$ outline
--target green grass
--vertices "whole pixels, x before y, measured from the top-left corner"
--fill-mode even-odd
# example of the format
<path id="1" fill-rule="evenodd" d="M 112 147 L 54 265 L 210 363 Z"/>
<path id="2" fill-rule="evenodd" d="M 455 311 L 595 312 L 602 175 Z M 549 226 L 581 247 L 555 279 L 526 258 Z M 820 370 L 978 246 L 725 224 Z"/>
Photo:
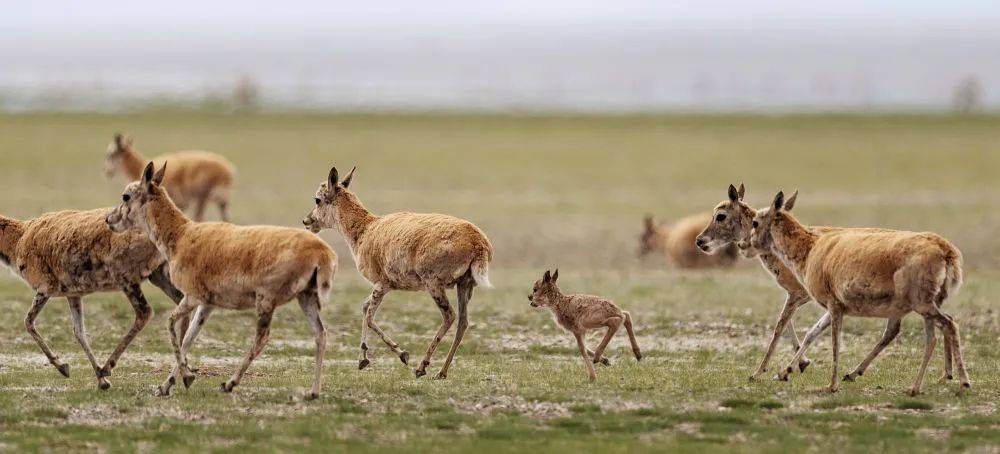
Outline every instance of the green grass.
<path id="1" fill-rule="evenodd" d="M 488 233 L 498 252 L 490 275 L 496 289 L 477 289 L 471 308 L 472 325 L 447 381 L 431 381 L 451 341 L 446 338 L 425 378 L 419 380 L 373 337 L 373 365 L 357 371 L 360 306 L 368 291 L 337 233 L 323 233 L 339 253 L 342 266 L 331 302 L 323 310 L 330 338 L 322 397 L 314 402 L 301 399 L 312 378 L 312 337 L 295 304 L 277 311 L 268 347 L 233 394 L 217 391 L 248 349 L 254 324 L 251 313 L 216 311 L 191 354 L 200 374 L 191 389 L 176 388 L 169 398 L 152 397 L 172 358 L 164 327 L 171 304 L 156 288 L 145 286 L 157 315 L 119 363 L 108 392 L 101 392 L 72 333 L 65 302 L 53 299 L 39 318 L 38 328 L 73 369 L 71 378 L 60 377 L 21 326 L 32 295 L 22 283 L 3 273 L 0 281 L 0 450 L 353 451 L 581 451 L 780 451 L 803 446 L 854 452 L 887 451 L 996 450 L 1000 445 L 1000 372 L 995 294 L 1000 293 L 1000 199 L 998 118 L 913 116 L 689 117 L 682 116 L 578 117 L 331 115 L 218 116 L 205 114 L 139 113 L 132 115 L 0 115 L 0 213 L 26 218 L 51 210 L 114 205 L 123 185 L 102 180 L 103 151 L 115 130 L 134 133 L 139 149 L 150 154 L 196 146 L 226 154 L 240 169 L 232 210 L 237 222 L 295 225 L 310 208 L 313 192 L 331 165 L 360 167 L 351 187 L 375 213 L 403 210 L 446 212 L 473 220 Z M 960 321 L 964 350 L 974 388 L 967 397 L 955 398 L 956 383 L 937 383 L 942 361 L 939 343 L 921 396 L 906 398 L 923 352 L 922 322 L 907 318 L 899 338 L 856 383 L 844 383 L 837 395 L 820 394 L 830 375 L 829 338 L 824 336 L 809 355 L 814 365 L 788 382 L 747 381 L 761 356 L 784 295 L 754 262 L 729 270 L 695 272 L 670 269 L 660 261 L 640 262 L 633 256 L 644 212 L 666 219 L 711 208 L 724 197 L 727 184 L 746 181 L 751 202 L 766 203 L 778 189 L 800 188 L 797 210 L 804 221 L 816 224 L 871 225 L 942 232 L 964 250 L 968 270 L 965 286 L 944 308 Z M 559 266 L 563 289 L 605 295 L 632 312 L 644 358 L 637 364 L 621 335 L 609 347 L 612 367 L 597 367 L 598 381 L 589 384 L 571 336 L 556 327 L 547 312 L 527 306 L 526 294 L 543 269 Z M 379 315 L 380 324 L 418 362 L 441 318 L 427 294 L 390 292 Z M 84 299 L 92 347 L 104 359 L 131 322 L 131 311 L 122 294 L 99 294 Z M 841 375 L 858 363 L 881 335 L 883 321 L 851 318 L 846 321 Z M 808 305 L 795 318 L 800 333 L 822 313 Z M 792 355 L 783 340 L 772 364 L 774 370 Z"/>

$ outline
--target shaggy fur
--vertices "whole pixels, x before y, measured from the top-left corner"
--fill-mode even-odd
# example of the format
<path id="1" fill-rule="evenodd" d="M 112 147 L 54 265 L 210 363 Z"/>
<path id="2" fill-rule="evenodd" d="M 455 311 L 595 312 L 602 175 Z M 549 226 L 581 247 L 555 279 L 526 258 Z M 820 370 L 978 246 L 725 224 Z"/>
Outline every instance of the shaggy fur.
<path id="1" fill-rule="evenodd" d="M 302 222 L 315 233 L 324 228 L 336 228 L 347 240 L 359 271 L 373 286 L 373 293 L 363 306 L 362 340 L 359 368 L 364 369 L 369 363 L 367 338 L 368 328 L 374 330 L 392 351 L 398 355 L 404 364 L 408 363 L 409 354 L 392 341 L 375 323 L 374 316 L 385 294 L 392 290 L 425 291 L 431 294 L 442 314 L 443 322 L 415 374 L 418 378 L 424 375 L 436 348 L 456 318 L 444 290 L 457 286 L 458 306 L 458 323 L 454 342 L 437 378 L 446 378 L 448 369 L 468 327 L 467 307 L 475 285 L 489 286 L 488 267 L 493 255 L 493 248 L 485 234 L 471 222 L 441 214 L 396 213 L 383 216 L 372 215 L 348 188 L 355 170 L 339 183 L 337 169 L 332 168 L 327 180 L 316 193 L 316 207 Z"/>
<path id="2" fill-rule="evenodd" d="M 69 367 L 54 354 L 34 326 L 35 319 L 50 297 L 66 297 L 69 301 L 74 323 L 74 332 L 94 369 L 100 389 L 107 389 L 111 386 L 107 378 L 128 346 L 152 316 L 152 310 L 147 303 L 140 287 L 144 280 L 149 279 L 177 303 L 182 295 L 168 280 L 164 266 L 164 260 L 151 242 L 141 235 L 134 233 L 115 235 L 107 229 L 104 220 L 110 209 L 99 209 L 88 211 L 65 211 L 46 214 L 26 222 L 0 216 L 0 260 L 37 293 L 34 302 L 25 320 L 25 326 L 52 364 L 64 375 L 68 376 Z M 135 312 L 134 323 L 103 366 L 99 366 L 90 348 L 84 324 L 81 299 L 94 292 L 124 291 Z"/>
<path id="3" fill-rule="evenodd" d="M 640 258 L 646 257 L 652 254 L 665 254 L 675 266 L 682 268 L 699 268 L 730 267 L 736 262 L 738 257 L 736 247 L 731 245 L 715 250 L 711 256 L 701 252 L 695 243 L 697 235 L 712 221 L 712 213 L 701 213 L 681 219 L 668 228 L 660 225 L 656 225 L 652 217 L 648 215 L 644 220 L 644 230 L 640 237 L 640 245 L 639 254 Z"/>
<path id="4" fill-rule="evenodd" d="M 194 221 L 203 220 L 206 205 L 210 202 L 218 206 L 222 220 L 228 222 L 228 206 L 231 189 L 235 179 L 235 171 L 233 165 L 227 160 L 219 155 L 202 151 L 184 151 L 156 157 L 153 161 L 155 166 L 161 167 L 169 160 L 171 171 L 165 178 L 163 184 L 175 204 L 183 211 L 191 211 Z M 110 178 L 120 175 L 131 181 L 138 180 L 148 160 L 135 149 L 131 138 L 116 134 L 113 141 L 109 146 L 105 166 L 106 174 Z"/>
<path id="5" fill-rule="evenodd" d="M 159 390 L 160 395 L 168 395 L 178 373 L 182 376 L 187 387 L 194 378 L 187 366 L 186 354 L 209 313 L 216 308 L 255 309 L 258 314 L 256 342 L 240 368 L 221 388 L 228 393 L 237 386 L 252 361 L 259 355 L 267 341 L 273 310 L 296 297 L 316 335 L 316 367 L 311 396 L 316 397 L 320 389 L 322 360 L 325 348 L 325 331 L 319 318 L 320 300 L 327 301 L 337 266 L 337 257 L 328 245 L 312 233 L 288 228 L 263 226 L 243 227 L 225 223 L 198 223 L 190 221 L 173 203 L 162 186 L 164 167 L 154 176 L 151 162 L 145 170 L 141 181 L 128 185 L 123 196 L 123 202 L 107 219 L 114 230 L 136 229 L 147 235 L 167 259 L 173 281 L 185 294 L 184 299 L 171 315 L 169 329 L 176 361 L 174 370 Z M 181 319 L 196 309 L 197 313 L 181 344 Z"/>
<path id="6" fill-rule="evenodd" d="M 589 381 L 595 381 L 596 375 L 593 364 L 610 365 L 610 361 L 603 356 L 604 351 L 617 330 L 624 324 L 627 332 L 633 353 L 637 361 L 641 360 L 642 356 L 634 334 L 630 313 L 621 309 L 612 301 L 592 295 L 576 294 L 567 295 L 562 293 L 557 284 L 559 274 L 558 269 L 553 273 L 546 271 L 541 279 L 535 282 L 532 292 L 528 297 L 531 307 L 546 307 L 551 310 L 557 324 L 575 336 L 580 353 L 588 372 Z M 604 338 L 594 352 L 587 349 L 584 342 L 587 331 L 607 327 Z"/>
<path id="7" fill-rule="evenodd" d="M 951 357 L 957 367 L 960 381 L 959 393 L 970 387 L 961 352 L 958 326 L 950 316 L 940 311 L 941 304 L 960 289 L 962 278 L 962 256 L 959 250 L 942 237 L 929 232 L 877 231 L 846 229 L 823 233 L 812 231 L 797 221 L 790 213 L 797 197 L 794 193 L 786 202 L 783 193 L 779 192 L 770 208 L 757 212 L 750 240 L 754 248 L 772 250 L 796 275 L 813 298 L 827 308 L 831 319 L 833 344 L 833 373 L 829 390 L 837 391 L 839 377 L 837 373 L 841 326 L 844 315 L 886 318 L 890 320 L 885 338 L 876 348 L 875 355 L 896 336 L 900 319 L 912 311 L 919 314 L 925 319 L 925 352 L 916 380 L 908 394 L 918 395 L 935 343 L 935 324 L 943 331 L 946 344 L 952 348 L 946 355 Z"/>

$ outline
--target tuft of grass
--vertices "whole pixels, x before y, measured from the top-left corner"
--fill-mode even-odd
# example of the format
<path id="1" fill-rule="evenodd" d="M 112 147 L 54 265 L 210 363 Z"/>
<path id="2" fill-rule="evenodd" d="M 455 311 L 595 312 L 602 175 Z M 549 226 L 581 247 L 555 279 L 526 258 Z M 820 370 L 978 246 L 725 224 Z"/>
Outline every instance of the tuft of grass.
<path id="1" fill-rule="evenodd" d="M 893 402 L 893 408 L 901 409 L 906 410 L 929 410 L 933 409 L 933 404 L 925 401 L 910 399 L 903 399 Z"/>

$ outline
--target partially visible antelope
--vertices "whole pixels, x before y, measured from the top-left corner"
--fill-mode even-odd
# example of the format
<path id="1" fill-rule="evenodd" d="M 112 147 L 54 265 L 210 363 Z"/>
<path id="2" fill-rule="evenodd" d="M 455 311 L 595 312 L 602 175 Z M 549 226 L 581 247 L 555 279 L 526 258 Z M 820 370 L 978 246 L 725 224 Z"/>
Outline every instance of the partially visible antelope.
<path id="1" fill-rule="evenodd" d="M 268 340 L 273 311 L 296 297 L 314 333 L 316 346 L 314 380 L 308 397 L 316 398 L 320 391 L 326 335 L 320 315 L 321 302 L 328 301 L 337 265 L 336 253 L 316 235 L 299 229 L 267 226 L 238 226 L 221 222 L 203 223 L 191 222 L 172 201 L 163 187 L 165 166 L 154 173 L 154 163 L 148 163 L 140 181 L 129 184 L 122 195 L 122 202 L 107 218 L 107 224 L 115 231 L 137 230 L 148 237 L 168 260 L 171 280 L 184 294 L 184 298 L 169 316 L 168 329 L 175 357 L 175 365 L 165 382 L 158 387 L 157 394 L 167 396 L 179 375 L 187 388 L 196 378 L 187 365 L 187 353 L 211 312 L 216 308 L 256 310 L 258 317 L 255 342 L 240 367 L 229 380 L 221 384 L 222 391 L 230 392 L 238 385 L 252 361 L 260 355 Z M 190 326 L 182 320 L 195 310 Z"/>
<path id="2" fill-rule="evenodd" d="M 303 220 L 304 226 L 317 233 L 325 228 L 336 228 L 349 245 L 359 271 L 373 286 L 372 293 L 362 306 L 363 317 L 359 364 L 359 370 L 369 366 L 368 328 L 372 329 L 404 364 L 408 364 L 409 353 L 401 348 L 377 325 L 374 318 L 385 295 L 392 290 L 427 291 L 432 297 L 441 313 L 443 321 L 428 348 L 423 360 L 414 372 L 417 378 L 423 376 L 437 347 L 455 320 L 455 313 L 446 295 L 445 289 L 457 287 L 458 307 L 458 322 L 455 337 L 446 359 L 436 378 L 444 379 L 468 327 L 468 307 L 475 285 L 490 287 L 488 268 L 493 256 L 493 247 L 484 233 L 469 221 L 442 214 L 424 214 L 405 212 L 377 216 L 367 210 L 355 194 L 349 190 L 355 168 L 342 181 L 335 166 L 329 172 L 327 181 L 319 186 L 315 196 L 315 207 Z"/>
<path id="3" fill-rule="evenodd" d="M 107 229 L 104 220 L 111 208 L 86 211 L 64 211 L 46 214 L 26 221 L 0 216 L 0 263 L 7 266 L 35 292 L 34 300 L 24 321 L 25 327 L 51 363 L 62 375 L 69 377 L 69 365 L 59 359 L 35 328 L 35 320 L 51 297 L 64 297 L 68 300 L 73 322 L 74 333 L 95 373 L 99 389 L 105 390 L 112 386 L 108 379 L 124 351 L 152 317 L 153 310 L 147 302 L 141 289 L 141 283 L 148 279 L 176 303 L 180 302 L 183 295 L 171 284 L 161 255 L 154 244 L 138 233 L 114 234 Z M 90 348 L 84 320 L 82 298 L 91 293 L 121 291 L 126 295 L 135 315 L 134 322 L 102 367 Z"/>
<path id="4" fill-rule="evenodd" d="M 228 205 L 235 178 L 235 171 L 233 165 L 223 157 L 216 154 L 203 151 L 183 151 L 159 156 L 152 160 L 156 166 L 162 167 L 168 159 L 171 164 L 171 171 L 163 183 L 174 203 L 183 211 L 191 211 L 194 221 L 203 221 L 206 205 L 211 202 L 217 205 L 222 220 L 229 222 Z M 105 161 L 105 173 L 108 178 L 124 176 L 127 182 L 138 181 L 148 160 L 134 148 L 132 138 L 119 134 L 115 135 L 109 147 Z"/>
<path id="5" fill-rule="evenodd" d="M 630 313 L 621 309 L 614 302 L 597 296 L 581 294 L 563 294 L 557 284 L 559 273 L 557 268 L 553 274 L 547 270 L 541 279 L 535 282 L 532 292 L 528 297 L 531 307 L 546 307 L 551 310 L 557 324 L 574 335 L 582 358 L 587 369 L 589 380 L 594 382 L 596 375 L 593 364 L 601 363 L 607 365 L 611 363 L 602 355 L 611 339 L 623 324 L 626 329 L 633 353 L 637 361 L 642 360 L 641 352 L 635 337 Z M 590 330 L 607 328 L 603 339 L 595 351 L 590 351 L 585 344 L 586 333 Z"/>
<path id="6" fill-rule="evenodd" d="M 875 357 L 898 333 L 900 320 L 911 311 L 924 317 L 925 333 L 924 356 L 914 384 L 908 392 L 911 396 L 920 393 L 924 376 L 936 342 L 935 325 L 941 328 L 950 351 L 945 353 L 954 361 L 960 379 L 959 394 L 971 387 L 962 357 L 958 325 L 953 318 L 939 310 L 944 301 L 959 290 L 962 282 L 962 253 L 941 236 L 927 232 L 844 230 L 824 233 L 815 232 L 803 225 L 790 213 L 796 201 L 797 192 L 787 199 L 779 191 L 770 207 L 757 212 L 752 223 L 751 246 L 761 250 L 771 250 L 793 271 L 813 298 L 827 308 L 832 327 L 833 355 L 833 373 L 828 391 L 836 392 L 839 384 L 838 366 L 842 323 L 844 315 L 889 318 L 889 326 L 883 340 L 869 356 Z"/>
<path id="7" fill-rule="evenodd" d="M 696 238 L 699 234 L 712 220 L 712 213 L 701 213 L 680 219 L 669 227 L 655 224 L 652 216 L 645 216 L 644 221 L 644 230 L 640 237 L 639 257 L 643 258 L 658 254 L 666 255 L 672 264 L 680 268 L 697 268 L 730 267 L 737 261 L 738 257 L 736 246 L 728 245 L 713 250 L 711 255 L 703 254 L 695 244 Z"/>

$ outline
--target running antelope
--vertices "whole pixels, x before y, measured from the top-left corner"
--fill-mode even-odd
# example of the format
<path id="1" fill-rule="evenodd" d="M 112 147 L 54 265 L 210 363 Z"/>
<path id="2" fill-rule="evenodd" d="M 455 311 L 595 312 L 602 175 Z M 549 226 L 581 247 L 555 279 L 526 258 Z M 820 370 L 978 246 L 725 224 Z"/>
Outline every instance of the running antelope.
<path id="1" fill-rule="evenodd" d="M 654 254 L 665 254 L 675 266 L 682 268 L 697 268 L 728 267 L 733 265 L 739 258 L 735 246 L 727 245 L 719 248 L 711 255 L 707 255 L 701 252 L 695 244 L 696 237 L 712 221 L 712 213 L 702 213 L 684 218 L 667 227 L 655 223 L 652 216 L 645 216 L 644 221 L 644 230 L 640 237 L 639 257 L 644 258 Z"/>
<path id="2" fill-rule="evenodd" d="M 493 248 L 485 234 L 477 227 L 468 221 L 441 214 L 423 214 L 403 212 L 377 216 L 366 209 L 356 195 L 349 189 L 355 168 L 342 180 L 338 180 L 338 170 L 334 167 L 329 172 L 327 181 L 320 185 L 315 197 L 315 207 L 303 220 L 304 226 L 317 233 L 325 228 L 336 228 L 348 243 L 360 274 L 373 285 L 372 293 L 362 306 L 363 315 L 359 369 L 369 366 L 368 328 L 372 329 L 404 364 L 408 364 L 409 353 L 401 348 L 377 325 L 374 318 L 385 295 L 391 290 L 428 291 L 442 314 L 443 321 L 428 348 L 423 360 L 414 372 L 417 378 L 424 376 L 433 354 L 455 320 L 455 315 L 445 290 L 457 286 L 458 320 L 455 337 L 446 359 L 436 378 L 444 379 L 468 327 L 468 305 L 476 285 L 491 287 L 488 276 L 488 267 L 493 255 Z"/>

